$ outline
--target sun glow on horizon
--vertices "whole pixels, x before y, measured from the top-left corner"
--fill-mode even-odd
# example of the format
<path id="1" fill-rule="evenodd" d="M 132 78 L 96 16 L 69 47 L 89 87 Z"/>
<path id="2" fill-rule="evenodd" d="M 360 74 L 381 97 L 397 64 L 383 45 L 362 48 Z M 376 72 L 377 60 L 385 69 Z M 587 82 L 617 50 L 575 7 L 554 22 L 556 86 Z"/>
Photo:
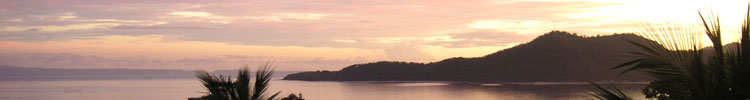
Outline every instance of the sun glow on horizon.
<path id="1" fill-rule="evenodd" d="M 142 66 L 137 64 L 125 66 L 114 66 L 118 64 L 143 63 L 153 63 L 147 67 L 161 67 L 157 65 L 176 62 L 181 59 L 187 62 L 245 62 L 226 60 L 231 58 L 295 59 L 281 62 L 293 63 L 281 69 L 290 70 L 302 66 L 324 69 L 337 69 L 350 64 L 384 60 L 427 62 L 456 57 L 479 57 L 530 41 L 535 37 L 553 30 L 559 30 L 589 36 L 636 32 L 644 30 L 638 25 L 680 22 L 700 24 L 697 12 L 707 13 L 712 11 L 720 17 L 724 43 L 728 43 L 738 40 L 739 27 L 747 8 L 747 1 L 663 0 L 658 1 L 644 0 L 505 0 L 500 1 L 434 2 L 412 1 L 385 1 L 378 3 L 355 1 L 345 3 L 334 1 L 310 4 L 289 5 L 290 2 L 267 1 L 262 3 L 254 2 L 219 1 L 186 3 L 164 2 L 156 2 L 158 6 L 136 2 L 116 1 L 127 5 L 80 2 L 56 2 L 44 8 L 31 8 L 24 6 L 13 6 L 8 4 L 25 5 L 39 4 L 39 1 L 0 1 L 0 18 L 0 51 L 0 60 L 8 59 L 23 63 L 22 58 L 40 66 L 55 66 L 59 63 L 73 63 L 77 62 L 49 58 L 53 56 L 70 57 L 83 57 L 81 62 L 98 59 L 111 62 L 113 67 Z M 50 60 L 25 59 L 34 56 L 46 57 Z M 233 65 L 212 65 L 208 64 L 204 66 L 235 66 Z M 710 40 L 703 39 L 703 44 L 710 44 Z"/>

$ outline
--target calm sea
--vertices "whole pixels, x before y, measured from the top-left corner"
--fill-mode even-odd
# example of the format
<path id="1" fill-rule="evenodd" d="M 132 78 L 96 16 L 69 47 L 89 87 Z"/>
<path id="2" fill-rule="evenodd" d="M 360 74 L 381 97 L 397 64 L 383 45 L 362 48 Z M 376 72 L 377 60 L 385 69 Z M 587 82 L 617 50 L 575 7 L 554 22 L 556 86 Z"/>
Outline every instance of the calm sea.
<path id="1" fill-rule="evenodd" d="M 281 96 L 286 96 L 292 93 L 301 93 L 306 100 L 412 100 L 416 99 L 427 100 L 578 100 L 590 98 L 588 90 L 593 88 L 585 83 L 528 83 L 475 85 L 459 84 L 449 84 L 434 82 L 340 82 L 323 82 L 289 81 L 276 79 L 271 82 L 271 91 L 281 91 Z M 198 80 L 190 78 L 160 79 L 147 78 L 141 79 L 127 78 L 129 79 L 91 80 L 53 80 L 15 81 L 0 81 L 0 100 L 185 100 L 189 97 L 197 97 L 203 95 L 204 89 Z M 634 97 L 643 97 L 639 91 L 644 85 L 631 85 L 618 86 Z"/>

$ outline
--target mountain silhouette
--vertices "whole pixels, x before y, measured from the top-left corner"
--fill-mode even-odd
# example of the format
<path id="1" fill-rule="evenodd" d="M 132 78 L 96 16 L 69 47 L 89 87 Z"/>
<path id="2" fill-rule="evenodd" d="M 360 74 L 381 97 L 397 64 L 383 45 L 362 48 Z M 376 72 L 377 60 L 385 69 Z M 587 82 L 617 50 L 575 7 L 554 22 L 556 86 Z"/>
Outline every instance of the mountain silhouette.
<path id="1" fill-rule="evenodd" d="M 575 34 L 562 31 L 552 31 L 534 39 L 530 42 L 480 57 L 467 58 L 461 57 L 451 58 L 436 62 L 426 63 L 420 63 L 389 61 L 384 61 L 361 64 L 355 64 L 344 68 L 339 71 L 315 71 L 303 72 L 287 75 L 283 80 L 329 81 L 445 81 L 468 82 L 574 82 L 624 80 L 634 81 L 645 80 L 645 77 L 629 74 L 619 75 L 619 71 L 609 69 L 619 64 L 635 58 L 629 57 L 623 57 L 626 51 L 636 51 L 641 49 L 627 41 L 640 42 L 654 42 L 633 34 L 616 34 L 603 36 L 589 37 L 579 36 Z"/>

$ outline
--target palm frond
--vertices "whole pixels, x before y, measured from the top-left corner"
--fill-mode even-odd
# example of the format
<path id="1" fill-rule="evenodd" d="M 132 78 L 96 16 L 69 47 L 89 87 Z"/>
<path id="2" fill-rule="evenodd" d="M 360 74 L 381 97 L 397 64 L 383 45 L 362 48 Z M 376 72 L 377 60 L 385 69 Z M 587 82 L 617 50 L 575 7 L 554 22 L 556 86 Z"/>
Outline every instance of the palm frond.
<path id="1" fill-rule="evenodd" d="M 197 71 L 196 77 L 198 77 L 201 82 L 202 82 L 204 87 L 208 90 L 207 98 L 205 99 L 214 100 L 229 100 L 233 97 L 229 96 L 234 93 L 228 92 L 231 90 L 231 86 L 227 86 L 227 84 L 231 84 L 231 80 L 222 76 L 217 77 L 209 74 L 208 72 L 202 71 Z"/>
<path id="2" fill-rule="evenodd" d="M 276 93 L 275 93 L 266 99 L 269 100 L 273 100 L 282 92 L 280 91 Z"/>
<path id="3" fill-rule="evenodd" d="M 233 81 L 232 76 L 226 76 L 220 75 L 216 76 L 212 75 L 205 71 L 197 71 L 196 77 L 200 80 L 203 85 L 208 91 L 206 95 L 201 98 L 211 100 L 270 100 L 275 99 L 280 92 L 278 92 L 268 97 L 265 96 L 265 93 L 270 85 L 269 83 L 273 74 L 270 62 L 258 68 L 260 69 L 256 73 L 256 80 L 251 90 L 250 83 L 250 77 L 249 70 L 245 67 L 241 68 L 238 73 L 236 81 Z"/>
<path id="4" fill-rule="evenodd" d="M 698 13 L 702 22 L 702 32 L 698 31 L 689 24 L 672 24 L 650 25 L 643 25 L 643 30 L 638 34 L 653 41 L 651 42 L 637 42 L 629 41 L 643 51 L 639 52 L 627 52 L 641 58 L 626 62 L 612 68 L 613 69 L 625 69 L 622 73 L 636 70 L 645 72 L 654 79 L 643 91 L 647 98 L 664 99 L 679 99 L 716 100 L 739 99 L 750 99 L 750 62 L 748 54 L 750 46 L 748 38 L 750 33 L 750 4 L 742 26 L 741 38 L 738 46 L 730 48 L 724 48 L 721 36 L 721 26 L 719 22 L 718 15 L 709 10 L 706 14 L 699 12 Z M 702 49 L 701 43 L 703 36 L 698 34 L 706 35 L 711 41 L 713 46 L 709 49 Z M 602 93 L 611 97 L 616 94 L 610 94 Z"/>
<path id="5" fill-rule="evenodd" d="M 748 6 L 748 11 L 745 15 L 742 26 L 740 36 L 741 36 L 740 41 L 738 45 L 737 51 L 732 62 L 733 66 L 730 70 L 731 70 L 731 76 L 733 83 L 733 88 L 738 92 L 738 96 L 743 97 L 750 98 L 750 86 L 746 84 L 750 84 L 750 6 Z"/>
<path id="6" fill-rule="evenodd" d="M 253 90 L 254 88 L 253 94 L 251 99 L 254 100 L 259 100 L 266 99 L 265 97 L 265 93 L 270 85 L 269 84 L 271 77 L 273 73 L 271 68 L 272 64 L 273 63 L 266 63 L 266 64 L 260 67 L 256 73 L 256 76 Z"/>
<path id="7" fill-rule="evenodd" d="M 239 100 L 250 100 L 249 96 L 250 94 L 250 86 L 249 88 L 250 80 L 249 71 L 247 68 L 247 66 L 241 68 L 238 73 L 237 80 L 235 83 L 237 91 L 237 93 L 239 96 Z"/>
<path id="8" fill-rule="evenodd" d="M 721 32 L 719 20 L 717 14 L 714 14 L 710 11 L 708 12 L 709 16 L 703 16 L 703 14 L 699 12 L 698 13 L 705 28 L 706 34 L 712 42 L 715 54 L 717 55 L 716 59 L 721 62 L 724 62 L 723 53 L 723 45 L 721 37 Z"/>

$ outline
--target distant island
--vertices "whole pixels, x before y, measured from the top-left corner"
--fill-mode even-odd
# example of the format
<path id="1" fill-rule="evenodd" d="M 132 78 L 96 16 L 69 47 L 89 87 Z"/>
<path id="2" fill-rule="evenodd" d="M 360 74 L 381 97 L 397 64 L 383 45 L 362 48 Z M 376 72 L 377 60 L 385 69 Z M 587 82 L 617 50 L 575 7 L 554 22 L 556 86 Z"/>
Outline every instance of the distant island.
<path id="1" fill-rule="evenodd" d="M 0 81 L 37 81 L 44 80 L 42 81 L 57 80 L 132 80 L 139 79 L 137 80 L 178 79 L 195 79 L 195 71 L 181 70 L 159 69 L 132 69 L 114 68 L 106 69 L 102 68 L 92 69 L 76 69 L 54 68 L 23 67 L 0 65 Z M 211 72 L 212 74 L 229 75 L 235 75 L 239 71 L 235 70 L 218 70 Z M 295 72 L 285 71 L 275 71 L 276 74 L 271 77 L 282 77 L 287 74 Z"/>
<path id="2" fill-rule="evenodd" d="M 619 34 L 591 37 L 579 36 L 574 33 L 559 31 L 552 31 L 534 39 L 530 42 L 480 57 L 468 58 L 460 57 L 445 59 L 441 61 L 428 63 L 421 63 L 390 61 L 384 61 L 351 65 L 338 71 L 312 71 L 296 73 L 287 75 L 283 80 L 326 81 L 442 81 L 465 82 L 576 82 L 599 81 L 646 81 L 645 77 L 634 74 L 619 75 L 619 71 L 609 69 L 634 58 L 624 57 L 626 51 L 636 51 L 640 49 L 627 41 L 642 42 L 654 42 L 633 34 Z"/>
<path id="3" fill-rule="evenodd" d="M 26 81 L 49 80 L 111 80 L 134 79 L 173 79 L 177 78 L 184 79 L 193 78 L 194 72 L 190 71 L 176 70 L 154 69 L 74 69 L 52 68 L 39 68 L 27 67 L 5 66 L 0 66 L 0 81 Z"/>

